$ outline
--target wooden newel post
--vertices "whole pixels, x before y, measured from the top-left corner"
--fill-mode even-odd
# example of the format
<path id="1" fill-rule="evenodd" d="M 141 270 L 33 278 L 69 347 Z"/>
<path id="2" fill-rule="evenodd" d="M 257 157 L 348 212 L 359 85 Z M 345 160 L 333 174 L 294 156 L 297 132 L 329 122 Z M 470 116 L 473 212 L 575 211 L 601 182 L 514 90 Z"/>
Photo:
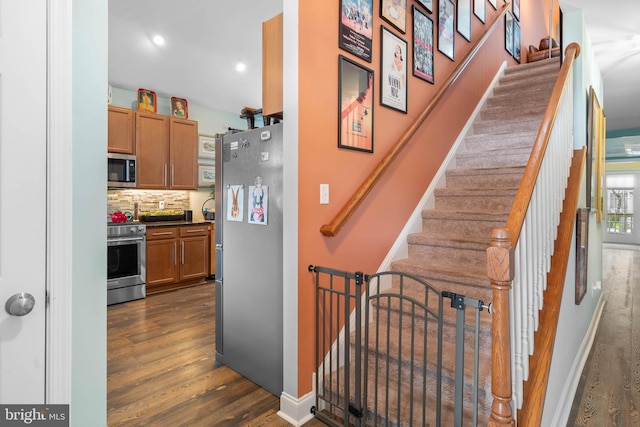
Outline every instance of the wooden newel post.
<path id="1" fill-rule="evenodd" d="M 512 395 L 509 312 L 509 293 L 514 275 L 513 249 L 510 240 L 510 232 L 504 228 L 496 228 L 491 231 L 491 241 L 487 250 L 487 272 L 493 290 L 492 315 L 492 393 L 493 399 L 488 426 L 492 427 L 503 426 L 515 426 L 511 405 Z"/>

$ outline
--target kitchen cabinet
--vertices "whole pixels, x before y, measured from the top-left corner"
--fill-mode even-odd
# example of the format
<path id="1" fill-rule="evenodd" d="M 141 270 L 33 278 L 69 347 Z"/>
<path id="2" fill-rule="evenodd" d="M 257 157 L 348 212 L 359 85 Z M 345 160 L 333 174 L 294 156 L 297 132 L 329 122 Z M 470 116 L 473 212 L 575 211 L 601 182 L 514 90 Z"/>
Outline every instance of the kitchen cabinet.
<path id="1" fill-rule="evenodd" d="M 282 13 L 262 23 L 262 52 L 263 58 L 262 89 L 262 114 L 266 117 L 283 118 L 283 15 Z"/>
<path id="2" fill-rule="evenodd" d="M 200 284 L 205 282 L 205 277 L 209 275 L 209 224 L 204 224 L 195 225 L 147 227 L 146 244 L 146 290 L 148 294 Z"/>
<path id="3" fill-rule="evenodd" d="M 114 153 L 131 154 L 135 154 L 135 112 L 129 109 L 111 106 L 108 106 L 108 152 Z"/>
<path id="4" fill-rule="evenodd" d="M 138 165 L 137 188 L 148 189 L 197 190 L 197 151 L 198 133 L 197 122 L 185 119 L 176 118 L 138 111 L 135 118 L 136 126 L 136 153 Z"/>

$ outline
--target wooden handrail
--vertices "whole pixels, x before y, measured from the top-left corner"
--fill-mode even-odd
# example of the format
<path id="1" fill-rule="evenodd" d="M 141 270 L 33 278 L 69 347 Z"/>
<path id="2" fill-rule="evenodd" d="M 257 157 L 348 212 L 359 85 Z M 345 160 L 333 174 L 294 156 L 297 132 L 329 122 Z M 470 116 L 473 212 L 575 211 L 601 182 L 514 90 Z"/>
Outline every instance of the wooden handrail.
<path id="1" fill-rule="evenodd" d="M 559 103 L 566 80 L 572 70 L 573 62 L 580 54 L 580 46 L 576 43 L 570 43 L 565 50 L 565 58 L 546 109 L 527 164 L 510 213 L 505 226 L 510 232 L 512 247 L 516 246 L 532 195 L 533 191 L 556 117 Z"/>
<path id="2" fill-rule="evenodd" d="M 489 37 L 490 34 L 510 7 L 510 3 L 505 3 L 489 26 L 485 30 L 482 35 L 469 51 L 440 88 L 425 109 L 405 131 L 389 151 L 329 224 L 324 224 L 319 231 L 324 235 L 330 237 L 336 236 L 373 188 L 388 168 L 438 104 L 448 90 L 457 80 L 479 50 Z"/>
<path id="3" fill-rule="evenodd" d="M 491 427 L 516 425 L 511 408 L 512 395 L 511 384 L 511 361 L 509 315 L 509 293 L 514 276 L 514 268 L 513 249 L 516 247 L 533 192 L 556 117 L 564 86 L 572 69 L 573 62 L 580 52 L 579 44 L 572 43 L 565 49 L 565 58 L 542 121 L 510 213 L 505 228 L 497 228 L 492 231 L 490 245 L 487 251 L 487 272 L 493 292 L 492 339 L 492 364 L 491 379 L 493 400 L 488 425 Z"/>

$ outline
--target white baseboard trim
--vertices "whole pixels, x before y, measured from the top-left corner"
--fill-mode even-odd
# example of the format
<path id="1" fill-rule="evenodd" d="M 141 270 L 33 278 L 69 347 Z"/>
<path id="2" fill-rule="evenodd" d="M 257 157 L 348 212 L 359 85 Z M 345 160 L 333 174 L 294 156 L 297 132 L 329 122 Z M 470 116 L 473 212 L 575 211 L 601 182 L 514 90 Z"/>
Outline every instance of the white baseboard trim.
<path id="1" fill-rule="evenodd" d="M 285 420 L 289 423 L 297 427 L 301 426 L 305 423 L 314 418 L 314 414 L 311 412 L 311 408 L 315 405 L 315 392 L 313 391 L 298 399 L 284 392 L 280 395 L 280 411 L 276 414 Z"/>
<path id="2" fill-rule="evenodd" d="M 563 426 L 567 425 L 576 391 L 580 380 L 581 374 L 585 366 L 596 335 L 606 301 L 601 292 L 593 317 L 588 330 L 581 344 L 564 387 L 554 414 L 551 425 L 554 426 Z"/>

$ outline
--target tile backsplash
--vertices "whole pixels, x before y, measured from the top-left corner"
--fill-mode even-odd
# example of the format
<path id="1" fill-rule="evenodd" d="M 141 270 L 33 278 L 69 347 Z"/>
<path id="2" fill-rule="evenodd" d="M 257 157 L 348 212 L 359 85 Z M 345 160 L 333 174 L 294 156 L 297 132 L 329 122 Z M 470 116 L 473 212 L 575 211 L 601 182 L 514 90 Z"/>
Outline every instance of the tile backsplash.
<path id="1" fill-rule="evenodd" d="M 107 214 L 115 210 L 134 212 L 134 203 L 138 201 L 138 214 L 145 212 L 151 212 L 161 210 L 186 210 L 190 208 L 190 195 L 188 191 L 173 191 L 151 190 L 129 190 L 123 189 L 121 190 L 108 190 L 107 195 Z M 164 203 L 164 208 L 160 209 L 159 204 L 162 200 Z"/>

